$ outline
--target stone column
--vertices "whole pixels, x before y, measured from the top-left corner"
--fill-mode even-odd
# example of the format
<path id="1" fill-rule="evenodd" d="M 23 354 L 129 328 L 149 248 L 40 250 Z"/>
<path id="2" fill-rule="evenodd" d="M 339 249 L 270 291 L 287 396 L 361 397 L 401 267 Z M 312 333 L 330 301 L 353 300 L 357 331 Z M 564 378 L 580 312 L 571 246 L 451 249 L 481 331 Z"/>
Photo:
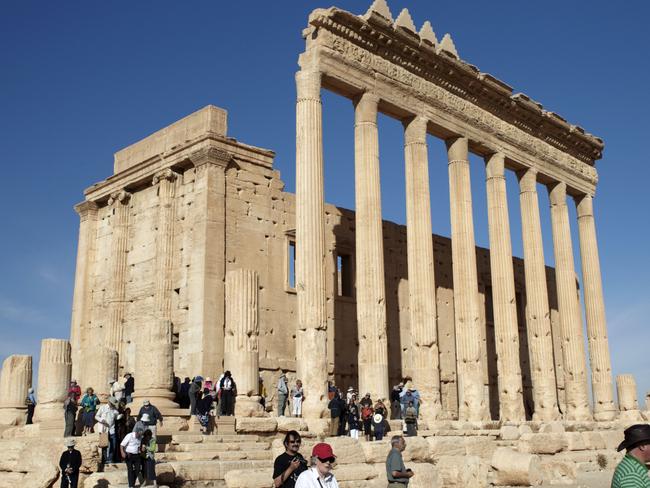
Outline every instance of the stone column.
<path id="1" fill-rule="evenodd" d="M 631 421 L 641 421 L 642 417 L 639 409 L 637 395 L 637 388 L 635 379 L 632 374 L 621 374 L 616 377 L 617 392 L 619 404 L 620 416 L 620 420 Z"/>
<path id="2" fill-rule="evenodd" d="M 78 214 L 80 219 L 75 278 L 75 284 L 73 298 L 70 337 L 72 356 L 72 375 L 81 385 L 85 385 L 85 376 L 86 368 L 82 368 L 82 352 L 85 346 L 86 329 L 89 325 L 90 321 L 92 299 L 90 279 L 94 263 L 97 216 L 97 205 L 90 201 L 85 201 L 75 206 L 75 210 Z"/>
<path id="3" fill-rule="evenodd" d="M 355 183 L 356 293 L 359 346 L 358 368 L 359 374 L 359 391 L 371 393 L 373 398 L 388 398 L 388 370 L 384 268 L 379 155 L 377 121 L 377 112 L 379 97 L 366 91 L 355 103 Z"/>
<path id="4" fill-rule="evenodd" d="M 136 389 L 134 393 L 134 398 L 148 399 L 159 408 L 179 408 L 173 400 L 175 394 L 171 391 L 174 377 L 172 329 L 171 315 L 173 286 L 172 282 L 173 260 L 174 223 L 175 217 L 174 202 L 175 190 L 178 174 L 170 169 L 164 169 L 153 176 L 153 185 L 158 185 L 158 214 L 156 234 L 156 241 L 154 296 L 154 319 L 145 327 L 140 328 L 137 336 L 135 366 Z"/>
<path id="5" fill-rule="evenodd" d="M 519 355 L 519 338 L 512 252 L 504 161 L 504 154 L 496 153 L 486 159 L 486 181 L 490 251 L 490 260 L 495 340 L 496 347 L 499 394 L 500 421 L 525 421 L 525 412 L 523 402 L 523 393 L 522 378 Z"/>
<path id="6" fill-rule="evenodd" d="M 194 208 L 191 212 L 192 227 L 191 264 L 188 273 L 188 297 L 190 305 L 187 329 L 180 332 L 179 359 L 183 371 L 193 371 L 205 377 L 219 377 L 223 367 L 225 286 L 226 205 L 225 201 L 226 183 L 225 171 L 232 157 L 229 153 L 214 149 L 198 150 L 190 156 L 195 166 Z"/>
<path id="7" fill-rule="evenodd" d="M 105 335 L 105 346 L 118 352 L 118 361 L 121 360 L 125 292 L 128 270 L 127 264 L 128 242 L 129 202 L 132 195 L 125 191 L 119 191 L 111 194 L 108 203 L 112 210 L 112 215 L 110 219 L 110 225 L 112 229 L 110 253 L 110 278 L 108 294 L 108 316 Z"/>
<path id="8" fill-rule="evenodd" d="M 555 420 L 559 418 L 550 317 L 541 227 L 537 189 L 537 172 L 533 167 L 519 172 L 521 218 L 522 222 L 522 237 L 524 252 L 524 262 L 526 293 L 526 317 L 534 407 L 533 419 L 543 421 Z"/>
<path id="9" fill-rule="evenodd" d="M 296 284 L 298 304 L 298 325 L 296 337 L 296 359 L 297 377 L 302 380 L 306 398 L 303 404 L 303 416 L 309 420 L 327 416 L 327 322 L 326 307 L 324 193 L 322 137 L 322 109 L 320 93 L 321 74 L 317 71 L 301 70 L 296 75 L 297 96 L 296 113 Z"/>
<path id="10" fill-rule="evenodd" d="M 237 269 L 226 272 L 226 330 L 224 348 L 224 369 L 230 370 L 237 384 L 237 394 L 235 408 L 236 416 L 261 416 L 265 414 L 260 403 L 259 388 L 259 365 L 258 282 L 258 275 L 256 271 L 245 269 Z"/>
<path id="11" fill-rule="evenodd" d="M 459 420 L 480 421 L 488 419 L 488 409 L 486 400 L 484 380 L 485 376 L 481 359 L 481 323 L 480 319 L 475 241 L 473 224 L 470 167 L 468 157 L 468 139 L 464 137 L 447 140 L 449 181 L 454 297 L 454 308 L 456 339 L 459 412 Z"/>
<path id="12" fill-rule="evenodd" d="M 587 379 L 587 372 L 582 319 L 577 287 L 568 210 L 566 199 L 566 183 L 557 183 L 548 187 L 551 206 L 551 214 L 555 261 L 555 277 L 557 293 L 562 344 L 566 405 L 565 420 L 591 420 Z"/>
<path id="13" fill-rule="evenodd" d="M 593 210 L 592 195 L 585 195 L 576 199 L 579 230 L 580 250 L 581 255 L 585 306 L 586 312 L 587 331 L 592 379 L 592 389 L 594 401 L 594 420 L 612 420 L 616 414 L 613 396 L 613 384 L 602 285 L 598 248 Z"/>
<path id="14" fill-rule="evenodd" d="M 32 383 L 32 357 L 28 355 L 11 355 L 4 360 L 0 377 L 0 425 L 21 425 L 25 423 L 26 419 L 26 405 L 25 400 Z"/>
<path id="15" fill-rule="evenodd" d="M 71 376 L 71 349 L 68 341 L 61 339 L 43 339 L 41 344 L 38 379 L 37 402 L 34 419 L 35 422 L 50 422 L 63 425 L 63 403 L 66 398 Z"/>
<path id="16" fill-rule="evenodd" d="M 439 362 L 436 316 L 436 296 L 430 201 L 427 142 L 426 138 L 427 122 L 426 118 L 416 117 L 405 123 L 405 162 L 406 184 L 408 270 L 409 286 L 409 306 L 413 368 L 412 370 L 413 380 L 422 397 L 423 402 L 420 411 L 423 420 L 430 422 L 435 420 L 440 416 L 441 410 Z"/>
<path id="17" fill-rule="evenodd" d="M 84 381 L 81 385 L 84 390 L 89 387 L 93 389 L 102 402 L 106 402 L 110 394 L 110 387 L 109 382 L 117 380 L 118 368 L 118 352 L 102 345 L 98 345 L 91 348 L 85 349 L 82 354 L 83 364 L 90 365 L 84 373 Z"/>

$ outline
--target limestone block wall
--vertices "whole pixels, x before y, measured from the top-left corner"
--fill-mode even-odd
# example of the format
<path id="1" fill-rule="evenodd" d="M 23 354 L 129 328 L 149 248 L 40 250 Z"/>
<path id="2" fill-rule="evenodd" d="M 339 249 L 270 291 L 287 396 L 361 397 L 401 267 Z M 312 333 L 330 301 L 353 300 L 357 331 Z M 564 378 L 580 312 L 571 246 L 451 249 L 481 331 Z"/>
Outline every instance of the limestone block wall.
<path id="1" fill-rule="evenodd" d="M 215 138 L 207 150 L 203 143 L 188 142 L 172 169 L 178 174 L 173 199 L 171 298 L 170 312 L 175 376 L 218 376 L 223 368 L 225 321 L 225 275 L 230 270 L 246 268 L 259 274 L 259 373 L 270 405 L 274 405 L 275 386 L 281 369 L 289 373 L 290 382 L 295 380 L 296 365 L 295 350 L 297 298 L 293 284 L 292 247 L 295 243 L 295 195 L 284 191 L 284 183 L 272 164 L 272 153 L 225 138 Z M 159 216 L 158 186 L 152 184 L 153 175 L 167 162 L 155 157 L 125 171 L 91 188 L 97 208 L 92 259 L 87 272 L 89 312 L 80 336 L 82 350 L 97 351 L 115 334 L 113 325 L 120 320 L 117 376 L 135 371 L 139 331 L 155 323 L 156 244 Z M 356 301 L 354 295 L 355 257 L 355 212 L 326 204 L 325 208 L 328 346 L 327 353 L 328 375 L 341 387 L 358 386 L 358 339 Z M 383 221 L 384 272 L 390 384 L 412 375 L 406 227 Z M 451 240 L 433 235 L 442 411 L 451 418 L 458 409 L 456 348 Z M 499 411 L 489 251 L 477 247 L 480 332 L 483 384 L 488 393 L 490 414 L 495 418 Z M 532 411 L 532 391 L 525 317 L 526 298 L 523 261 L 513 260 L 525 405 L 528 416 Z M 547 274 L 559 404 L 564 402 L 561 346 L 553 270 L 547 267 Z M 93 385 L 106 375 L 88 374 L 79 369 L 81 384 L 101 390 L 106 386 Z M 116 266 L 115 259 L 123 259 L 123 265 Z"/>

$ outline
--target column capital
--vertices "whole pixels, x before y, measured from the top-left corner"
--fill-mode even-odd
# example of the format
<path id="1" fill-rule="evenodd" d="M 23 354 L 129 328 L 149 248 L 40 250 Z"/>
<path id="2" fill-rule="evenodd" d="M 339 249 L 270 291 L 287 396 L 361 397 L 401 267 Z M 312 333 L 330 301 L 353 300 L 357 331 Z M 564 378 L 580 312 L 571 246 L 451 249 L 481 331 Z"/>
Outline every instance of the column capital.
<path id="1" fill-rule="evenodd" d="M 547 188 L 551 205 L 552 206 L 559 206 L 566 205 L 567 187 L 566 183 L 561 182 L 557 182 L 548 185 Z"/>
<path id="2" fill-rule="evenodd" d="M 531 192 L 537 192 L 537 176 L 538 172 L 536 168 L 531 167 L 517 172 L 517 176 L 519 181 L 520 189 L 520 193 Z"/>
<path id="3" fill-rule="evenodd" d="M 220 166 L 225 168 L 232 159 L 232 155 L 227 151 L 214 147 L 208 147 L 197 150 L 190 154 L 189 159 L 196 169 L 206 165 Z"/>
<path id="4" fill-rule="evenodd" d="M 469 142 L 467 137 L 463 136 L 456 136 L 445 140 L 446 147 L 448 152 L 448 159 L 449 163 L 458 162 L 468 162 L 468 146 Z"/>
<path id="5" fill-rule="evenodd" d="M 489 180 L 495 178 L 504 178 L 505 170 L 505 154 L 497 152 L 485 157 L 486 169 L 486 179 Z"/>
<path id="6" fill-rule="evenodd" d="M 313 69 L 304 69 L 296 72 L 295 78 L 297 91 L 297 101 L 299 102 L 305 100 L 312 100 L 320 102 L 321 98 L 320 94 L 321 88 L 321 80 L 322 74 L 320 71 Z"/>
<path id="7" fill-rule="evenodd" d="M 423 116 L 415 116 L 408 119 L 403 122 L 405 134 L 405 145 L 416 144 L 426 144 L 426 140 L 428 119 Z"/>
<path id="8" fill-rule="evenodd" d="M 127 204 L 132 196 L 133 195 L 125 190 L 119 190 L 111 193 L 108 201 L 108 205 L 111 206 L 115 205 L 118 203 L 125 205 Z"/>
<path id="9" fill-rule="evenodd" d="M 178 178 L 179 174 L 174 171 L 170 168 L 166 168 L 159 171 L 154 174 L 152 178 L 152 185 L 154 186 L 158 184 L 163 180 L 168 180 L 166 181 L 173 182 Z"/>
<path id="10" fill-rule="evenodd" d="M 574 197 L 575 202 L 576 206 L 578 219 L 585 217 L 593 217 L 593 196 L 586 193 L 585 195 Z"/>
<path id="11" fill-rule="evenodd" d="M 98 207 L 96 203 L 92 201 L 84 201 L 74 206 L 75 210 L 79 216 L 82 222 L 95 217 L 97 214 Z"/>
<path id="12" fill-rule="evenodd" d="M 355 107 L 355 124 L 370 123 L 376 124 L 377 120 L 378 106 L 380 99 L 378 95 L 370 91 L 366 91 L 356 98 L 354 99 L 353 103 Z"/>

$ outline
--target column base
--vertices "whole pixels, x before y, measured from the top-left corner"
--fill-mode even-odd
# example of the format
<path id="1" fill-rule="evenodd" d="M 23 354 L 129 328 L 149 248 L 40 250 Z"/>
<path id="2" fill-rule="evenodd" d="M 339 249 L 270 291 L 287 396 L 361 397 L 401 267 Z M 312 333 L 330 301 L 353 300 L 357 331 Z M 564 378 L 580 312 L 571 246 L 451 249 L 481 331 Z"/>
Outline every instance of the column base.
<path id="1" fill-rule="evenodd" d="M 602 421 L 612 421 L 616 419 L 617 415 L 617 411 L 615 410 L 607 410 L 605 411 L 600 411 L 594 412 L 594 420 L 601 422 Z"/>
<path id="2" fill-rule="evenodd" d="M 632 422 L 643 421 L 643 417 L 640 410 L 628 410 L 626 411 L 621 411 L 618 418 L 622 421 L 628 422 Z"/>
<path id="3" fill-rule="evenodd" d="M 10 408 L 4 407 L 0 409 L 0 425 L 7 426 L 20 426 L 25 424 L 27 415 L 27 410 L 23 408 Z"/>
<path id="4" fill-rule="evenodd" d="M 237 395 L 235 402 L 235 416 L 240 417 L 266 417 L 267 415 L 263 407 L 260 402 L 261 396 L 257 395 L 248 396 L 246 395 Z"/>
<path id="5" fill-rule="evenodd" d="M 175 397 L 175 393 L 164 389 L 148 389 L 144 390 L 135 391 L 133 395 L 133 404 L 136 405 L 140 404 L 145 400 L 149 400 L 151 404 L 158 408 L 159 410 L 166 409 L 178 409 L 179 405 L 173 400 Z"/>

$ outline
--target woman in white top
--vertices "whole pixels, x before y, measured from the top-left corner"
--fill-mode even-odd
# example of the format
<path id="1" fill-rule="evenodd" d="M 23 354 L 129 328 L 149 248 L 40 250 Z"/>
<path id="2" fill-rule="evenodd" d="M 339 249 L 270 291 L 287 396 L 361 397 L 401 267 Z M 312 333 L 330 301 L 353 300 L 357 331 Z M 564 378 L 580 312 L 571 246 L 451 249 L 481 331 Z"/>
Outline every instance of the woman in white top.
<path id="1" fill-rule="evenodd" d="M 332 467 L 335 462 L 336 458 L 330 445 L 325 443 L 320 443 L 315 445 L 312 451 L 312 467 L 301 474 L 296 481 L 295 488 L 340 488 L 332 471 Z"/>
<path id="2" fill-rule="evenodd" d="M 294 389 L 293 387 L 291 392 L 292 410 L 292 415 L 295 417 L 302 417 L 302 403 L 304 399 L 304 392 L 301 380 L 297 380 Z"/>

